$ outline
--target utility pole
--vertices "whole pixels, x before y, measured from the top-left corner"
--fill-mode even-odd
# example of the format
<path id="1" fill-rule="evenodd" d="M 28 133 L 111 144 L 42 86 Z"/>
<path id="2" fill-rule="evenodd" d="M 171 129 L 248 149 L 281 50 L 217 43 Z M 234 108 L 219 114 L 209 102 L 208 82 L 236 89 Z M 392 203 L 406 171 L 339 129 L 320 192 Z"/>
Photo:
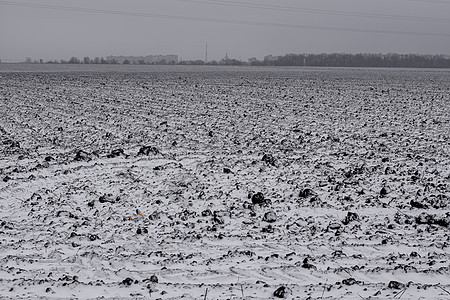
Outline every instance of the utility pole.
<path id="1" fill-rule="evenodd" d="M 205 59 L 205 63 L 207 63 L 208 59 L 208 46 L 206 42 L 206 46 Z"/>

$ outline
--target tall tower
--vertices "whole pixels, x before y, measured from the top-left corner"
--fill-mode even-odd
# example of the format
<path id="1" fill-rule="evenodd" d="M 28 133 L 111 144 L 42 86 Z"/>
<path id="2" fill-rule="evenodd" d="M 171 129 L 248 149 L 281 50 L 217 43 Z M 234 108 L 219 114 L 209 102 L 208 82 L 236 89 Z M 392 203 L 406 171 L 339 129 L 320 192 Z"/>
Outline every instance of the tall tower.
<path id="1" fill-rule="evenodd" d="M 205 63 L 207 63 L 208 59 L 208 46 L 206 42 L 206 46 L 205 59 Z"/>

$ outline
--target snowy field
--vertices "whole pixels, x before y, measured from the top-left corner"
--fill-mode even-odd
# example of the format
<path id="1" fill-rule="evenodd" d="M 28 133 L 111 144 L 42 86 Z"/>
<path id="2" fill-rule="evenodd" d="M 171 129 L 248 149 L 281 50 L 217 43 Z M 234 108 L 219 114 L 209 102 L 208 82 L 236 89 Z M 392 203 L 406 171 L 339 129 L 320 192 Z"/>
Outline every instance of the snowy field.
<path id="1" fill-rule="evenodd" d="M 149 68 L 90 70 L 75 69 L 11 72 L 0 68 L 0 298 L 87 299 L 450 299 L 450 72 L 439 70 L 249 68 Z"/>

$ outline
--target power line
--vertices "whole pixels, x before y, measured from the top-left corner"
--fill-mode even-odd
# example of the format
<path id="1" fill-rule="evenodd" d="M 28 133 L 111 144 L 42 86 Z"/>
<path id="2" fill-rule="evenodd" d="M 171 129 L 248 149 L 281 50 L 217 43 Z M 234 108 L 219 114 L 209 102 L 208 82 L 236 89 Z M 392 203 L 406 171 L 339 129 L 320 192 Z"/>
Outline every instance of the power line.
<path id="1" fill-rule="evenodd" d="M 373 18 L 416 21 L 441 22 L 450 22 L 450 19 L 443 18 L 427 17 L 406 16 L 402 15 L 380 14 L 359 12 L 355 12 L 336 10 L 315 9 L 294 7 L 292 6 L 268 5 L 264 4 L 254 4 L 246 2 L 216 0 L 205 1 L 204 0 L 174 0 L 176 1 L 211 5 L 235 7 L 248 8 L 273 11 L 292 12 L 326 15 L 348 16 L 353 17 Z M 420 1 L 418 0 L 408 0 L 411 1 Z"/>
<path id="2" fill-rule="evenodd" d="M 279 23 L 256 21 L 222 19 L 207 18 L 203 17 L 182 16 L 134 12 L 88 8 L 65 6 L 28 3 L 0 0 L 0 5 L 34 8 L 52 10 L 56 10 L 76 12 L 101 14 L 110 15 L 115 15 L 136 17 L 153 18 L 170 20 L 187 21 L 214 23 L 237 25 L 243 25 L 284 28 L 303 29 L 315 30 L 334 31 L 356 32 L 365 33 L 396 34 L 405 35 L 427 36 L 446 37 L 450 37 L 450 34 L 443 33 L 427 32 L 403 31 L 382 30 L 372 29 L 338 27 L 309 25 L 303 25 Z"/>
<path id="3" fill-rule="evenodd" d="M 415 2 L 421 2 L 431 4 L 429 3 L 438 4 L 450 4 L 450 1 L 438 0 L 406 0 L 404 1 Z"/>

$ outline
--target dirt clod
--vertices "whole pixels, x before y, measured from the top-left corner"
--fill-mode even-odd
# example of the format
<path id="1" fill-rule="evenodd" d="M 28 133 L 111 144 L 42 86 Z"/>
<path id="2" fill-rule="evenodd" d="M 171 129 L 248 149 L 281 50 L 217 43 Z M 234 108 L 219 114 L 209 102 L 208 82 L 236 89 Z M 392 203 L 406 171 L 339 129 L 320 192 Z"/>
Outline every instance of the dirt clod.
<path id="1" fill-rule="evenodd" d="M 288 289 L 284 286 L 280 286 L 279 288 L 275 290 L 273 294 L 275 297 L 282 298 L 288 298 L 286 297 L 290 294 L 289 293 Z"/>
<path id="2" fill-rule="evenodd" d="M 134 280 L 132 278 L 128 277 L 126 278 L 122 281 L 122 284 L 129 286 L 133 284 Z"/>
<path id="3" fill-rule="evenodd" d="M 311 197 L 316 195 L 316 194 L 313 190 L 309 188 L 306 188 L 302 190 L 299 193 L 299 197 L 304 198 L 306 198 Z"/>
<path id="4" fill-rule="evenodd" d="M 159 149 L 153 146 L 143 146 L 139 149 L 138 154 L 139 155 L 147 155 L 145 156 L 154 155 L 158 155 L 160 153 Z"/>
<path id="5" fill-rule="evenodd" d="M 110 152 L 107 156 L 107 158 L 113 158 L 121 156 L 125 156 L 124 150 L 120 148 L 119 149 L 115 149 Z"/>
<path id="6" fill-rule="evenodd" d="M 359 283 L 353 278 L 350 278 L 342 280 L 342 284 L 350 286 Z"/>
<path id="7" fill-rule="evenodd" d="M 77 161 L 90 161 L 91 159 L 91 157 L 89 153 L 83 150 L 79 150 L 75 152 L 77 153 L 76 154 L 74 160 Z"/>
<path id="8" fill-rule="evenodd" d="M 359 219 L 359 217 L 357 213 L 352 212 L 348 212 L 346 216 L 342 222 L 344 225 L 347 225 L 353 221 L 355 221 Z"/>
<path id="9" fill-rule="evenodd" d="M 258 192 L 252 196 L 251 199 L 253 204 L 256 204 L 261 205 L 265 203 L 265 199 L 263 194 L 260 192 Z"/>
<path id="10" fill-rule="evenodd" d="M 396 281 L 390 281 L 388 284 L 388 288 L 395 289 L 404 289 L 406 285 L 403 283 Z"/>
<path id="11" fill-rule="evenodd" d="M 276 160 L 274 156 L 270 154 L 264 154 L 262 158 L 262 161 L 270 165 L 275 166 L 276 164 Z"/>
<path id="12" fill-rule="evenodd" d="M 263 221 L 269 223 L 273 223 L 277 221 L 277 216 L 275 212 L 271 211 L 267 212 L 266 212 L 263 218 Z"/>

